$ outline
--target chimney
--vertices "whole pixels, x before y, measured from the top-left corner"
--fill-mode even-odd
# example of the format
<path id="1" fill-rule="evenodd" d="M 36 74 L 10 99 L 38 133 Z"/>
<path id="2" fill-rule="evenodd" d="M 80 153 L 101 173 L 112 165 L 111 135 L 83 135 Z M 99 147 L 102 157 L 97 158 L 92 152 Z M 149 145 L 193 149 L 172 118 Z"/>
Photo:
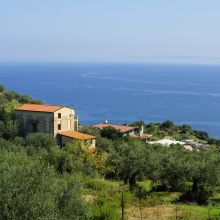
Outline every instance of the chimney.
<path id="1" fill-rule="evenodd" d="M 142 136 L 144 133 L 144 126 L 142 125 L 139 131 L 140 136 Z"/>

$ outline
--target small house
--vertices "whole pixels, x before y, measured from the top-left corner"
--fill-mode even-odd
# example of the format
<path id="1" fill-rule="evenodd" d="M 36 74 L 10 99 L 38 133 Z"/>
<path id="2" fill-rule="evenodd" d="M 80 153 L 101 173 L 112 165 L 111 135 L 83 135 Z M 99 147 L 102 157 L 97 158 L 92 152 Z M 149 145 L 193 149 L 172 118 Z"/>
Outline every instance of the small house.
<path id="1" fill-rule="evenodd" d="M 102 129 L 110 127 L 113 128 L 119 132 L 123 134 L 123 136 L 133 136 L 136 132 L 138 129 L 139 128 L 125 125 L 121 125 L 111 124 L 106 123 L 102 124 L 97 124 L 92 126 L 95 128 Z"/>

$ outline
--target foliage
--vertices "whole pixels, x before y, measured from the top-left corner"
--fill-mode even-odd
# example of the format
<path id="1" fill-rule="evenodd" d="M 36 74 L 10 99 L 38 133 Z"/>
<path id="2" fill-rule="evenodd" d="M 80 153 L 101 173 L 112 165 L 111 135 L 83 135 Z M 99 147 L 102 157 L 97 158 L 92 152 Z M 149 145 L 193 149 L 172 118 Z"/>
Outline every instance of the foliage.
<path id="1" fill-rule="evenodd" d="M 39 160 L 35 159 L 35 160 L 28 158 L 25 154 L 9 152 L 2 150 L 0 156 L 0 173 L 1 177 L 0 186 L 0 219 L 44 219 L 48 218 L 53 219 L 86 219 L 87 215 L 87 211 L 83 203 L 80 199 L 80 187 L 76 180 L 67 178 L 61 178 L 57 176 L 52 167 L 42 165 Z"/>
<path id="2" fill-rule="evenodd" d="M 47 164 L 52 165 L 58 174 L 64 174 L 65 172 L 70 173 L 72 173 L 74 169 L 74 158 L 73 158 L 65 151 L 58 148 L 53 148 L 49 150 L 51 151 L 44 152 L 44 155 L 42 152 L 41 159 L 44 164 Z"/>
<path id="3" fill-rule="evenodd" d="M 187 125 L 177 125 L 172 122 L 173 121 L 168 120 L 162 123 L 156 123 L 144 124 L 144 128 L 145 133 L 149 133 L 152 134 L 155 139 L 159 139 L 163 138 L 167 136 L 170 136 L 178 140 L 191 139 L 197 139 L 212 143 L 213 144 L 219 144 L 220 146 L 220 142 L 218 140 L 208 137 L 210 136 L 206 133 L 208 132 L 193 130 L 191 126 Z M 135 122 L 131 125 L 141 124 L 142 126 L 143 124 L 140 120 L 140 122 Z"/>
<path id="4" fill-rule="evenodd" d="M 220 141 L 209 137 L 206 132 L 196 131 L 187 125 L 176 125 L 170 120 L 163 123 L 156 123 L 146 124 L 142 121 L 133 122 L 132 126 L 144 126 L 144 132 L 152 134 L 154 140 L 168 136 L 178 140 L 191 139 L 199 140 L 212 145 L 208 148 L 190 151 L 178 145 L 167 147 L 156 145 L 148 145 L 141 141 L 123 137 L 121 133 L 112 128 L 106 128 L 102 130 L 85 126 L 80 128 L 81 132 L 96 136 L 97 153 L 92 154 L 84 151 L 81 142 L 68 143 L 60 149 L 52 135 L 38 133 L 29 135 L 25 138 L 18 136 L 18 128 L 15 120 L 14 109 L 21 103 L 38 103 L 38 100 L 34 100 L 30 97 L 25 95 L 22 96 L 12 91 L 7 91 L 0 85 L 0 173 L 1 177 L 0 186 L 0 219 L 115 219 L 119 219 L 120 199 L 119 180 L 124 182 L 126 202 L 136 205 L 139 198 L 140 208 L 159 205 L 178 201 L 202 204 L 208 204 L 210 199 L 218 189 L 220 185 Z M 94 193 L 92 202 L 87 202 L 88 210 L 81 198 L 82 185 L 86 188 L 83 192 L 90 192 Z M 170 194 L 175 194 L 175 198 L 171 198 Z M 114 180 L 110 185 L 110 179 Z"/>
<path id="5" fill-rule="evenodd" d="M 216 188 L 220 183 L 220 155 L 216 152 L 211 149 L 210 150 L 197 152 L 192 152 L 190 156 L 192 157 L 187 159 L 187 168 L 186 170 L 188 174 L 189 181 L 192 182 L 192 186 L 190 190 L 186 191 L 182 198 L 182 200 L 196 201 L 199 204 L 207 204 L 208 198 L 212 195 Z"/>
<path id="6" fill-rule="evenodd" d="M 43 148 L 48 150 L 57 145 L 56 141 L 53 135 L 52 134 L 42 133 L 32 133 L 34 134 L 29 134 L 26 138 L 25 144 L 28 146 L 32 146 L 36 148 L 36 149 Z"/>
<path id="7" fill-rule="evenodd" d="M 15 114 L 14 109 L 20 105 L 22 103 L 42 103 L 38 100 L 34 100 L 29 96 L 22 96 L 17 93 L 18 92 L 13 91 L 9 91 L 5 90 L 3 86 L 0 85 L 0 137 L 2 137 L 6 139 L 11 139 L 15 138 L 18 134 L 18 127 L 15 121 Z"/>
<path id="8" fill-rule="evenodd" d="M 23 104 L 28 103 L 35 104 L 39 104 L 43 103 L 39 100 L 33 100 L 32 97 L 31 97 L 27 95 L 22 95 L 24 96 L 20 96 L 19 101 L 19 102 Z"/>
<path id="9" fill-rule="evenodd" d="M 168 121 L 163 122 L 160 127 L 162 128 L 160 129 L 171 129 L 175 127 L 173 122 L 168 120 Z"/>
<path id="10" fill-rule="evenodd" d="M 120 207 L 120 202 L 116 199 L 118 198 L 113 197 L 108 194 L 104 192 L 96 199 L 95 199 L 94 203 L 92 207 L 92 214 L 91 219 L 94 220 L 111 220 L 120 219 L 118 209 L 119 205 Z"/>
<path id="11" fill-rule="evenodd" d="M 1 121 L 0 122 L 0 137 L 4 137 L 3 138 L 12 140 L 13 139 L 18 135 L 18 130 L 19 132 L 18 126 L 16 122 L 17 121 L 10 120 L 5 122 Z"/>
<path id="12" fill-rule="evenodd" d="M 123 135 L 121 134 L 123 133 L 121 133 L 114 128 L 112 127 L 105 127 L 107 128 L 103 128 L 101 131 L 101 136 L 108 139 L 115 140 L 121 139 Z"/>
<path id="13" fill-rule="evenodd" d="M 86 126 L 80 127 L 80 132 L 96 136 L 96 144 L 97 152 L 110 152 L 113 148 L 114 143 L 113 142 L 111 139 L 107 139 L 107 138 L 101 136 L 101 132 L 100 129 L 95 128 Z"/>
<path id="14" fill-rule="evenodd" d="M 196 202 L 200 204 L 207 203 L 208 198 L 212 195 L 216 188 L 219 184 L 220 172 L 219 174 L 220 166 L 220 155 L 214 150 L 192 151 L 188 151 L 180 147 L 172 147 L 170 148 L 164 148 L 156 152 L 157 156 L 155 162 L 157 165 L 155 167 L 155 173 L 157 174 L 152 177 L 155 180 L 159 181 L 163 189 L 167 191 L 182 191 L 184 194 L 181 199 L 185 201 L 187 200 L 192 202 Z M 159 163 L 156 163 L 157 159 Z"/>
<path id="15" fill-rule="evenodd" d="M 147 165 L 147 161 L 149 160 L 146 148 L 142 142 L 134 140 L 131 140 L 129 143 L 123 142 L 119 144 L 115 147 L 115 151 L 114 151 L 109 155 L 108 164 L 115 168 L 114 172 L 116 173 L 118 177 L 124 181 L 124 184 L 128 182 L 131 190 L 133 190 L 136 184 L 136 178 L 142 176 L 146 173 L 149 168 Z"/>
<path id="16" fill-rule="evenodd" d="M 84 178 L 84 184 L 86 185 L 84 185 L 86 189 L 91 189 L 96 191 L 100 191 L 104 189 L 105 189 L 105 187 L 106 185 L 104 180 L 100 180 L 88 178 Z"/>

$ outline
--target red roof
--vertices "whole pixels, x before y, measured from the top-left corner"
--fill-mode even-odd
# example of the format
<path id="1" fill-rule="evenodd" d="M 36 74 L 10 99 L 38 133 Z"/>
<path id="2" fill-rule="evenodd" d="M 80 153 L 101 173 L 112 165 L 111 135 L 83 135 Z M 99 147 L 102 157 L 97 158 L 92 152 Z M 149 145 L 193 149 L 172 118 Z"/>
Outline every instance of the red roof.
<path id="1" fill-rule="evenodd" d="M 117 130 L 122 133 L 124 133 L 135 130 L 136 129 L 138 128 L 136 127 L 126 126 L 122 125 L 106 124 L 96 124 L 98 125 L 93 125 L 93 127 L 101 129 L 109 127 L 111 127 Z"/>
<path id="2" fill-rule="evenodd" d="M 25 111 L 40 112 L 48 112 L 50 113 L 55 112 L 60 109 L 64 107 L 64 106 L 49 105 L 35 104 L 24 104 L 20 106 L 15 109 L 17 111 Z"/>
<path id="3" fill-rule="evenodd" d="M 59 135 L 75 139 L 83 140 L 94 139 L 97 137 L 90 135 L 86 134 L 75 131 L 62 131 L 58 133 Z"/>
<path id="4" fill-rule="evenodd" d="M 152 137 L 152 135 L 150 134 L 145 134 L 139 135 L 141 134 L 137 134 L 130 136 L 133 138 L 145 140 L 153 138 Z"/>

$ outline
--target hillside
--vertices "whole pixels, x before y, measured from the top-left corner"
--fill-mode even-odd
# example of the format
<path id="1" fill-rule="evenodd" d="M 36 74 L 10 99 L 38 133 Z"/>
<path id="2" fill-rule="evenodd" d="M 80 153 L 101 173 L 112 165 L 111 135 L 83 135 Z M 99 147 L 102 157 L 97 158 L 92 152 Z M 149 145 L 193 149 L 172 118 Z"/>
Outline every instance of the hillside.
<path id="1" fill-rule="evenodd" d="M 104 220 L 127 219 L 131 220 L 146 219 L 220 219 L 220 167 L 219 140 L 211 139 L 206 132 L 193 130 L 189 125 L 176 125 L 172 122 L 146 124 L 142 121 L 134 122 L 133 126 L 144 126 L 144 132 L 152 135 L 152 141 L 156 141 L 166 137 L 181 141 L 190 139 L 199 142 L 204 143 L 206 147 L 188 150 L 177 144 L 167 147 L 156 144 L 148 144 L 140 140 L 123 136 L 116 130 L 109 128 L 101 130 L 87 126 L 81 126 L 80 131 L 89 134 L 95 135 L 97 152 L 93 154 L 85 152 L 81 147 L 80 142 L 68 143 L 61 149 L 52 135 L 40 133 L 31 134 L 25 137 L 20 136 L 13 109 L 22 103 L 41 103 L 25 95 L 20 95 L 13 91 L 7 91 L 1 85 L 0 90 L 0 171 L 1 178 L 0 185 L 0 219 L 81 219 Z"/>

